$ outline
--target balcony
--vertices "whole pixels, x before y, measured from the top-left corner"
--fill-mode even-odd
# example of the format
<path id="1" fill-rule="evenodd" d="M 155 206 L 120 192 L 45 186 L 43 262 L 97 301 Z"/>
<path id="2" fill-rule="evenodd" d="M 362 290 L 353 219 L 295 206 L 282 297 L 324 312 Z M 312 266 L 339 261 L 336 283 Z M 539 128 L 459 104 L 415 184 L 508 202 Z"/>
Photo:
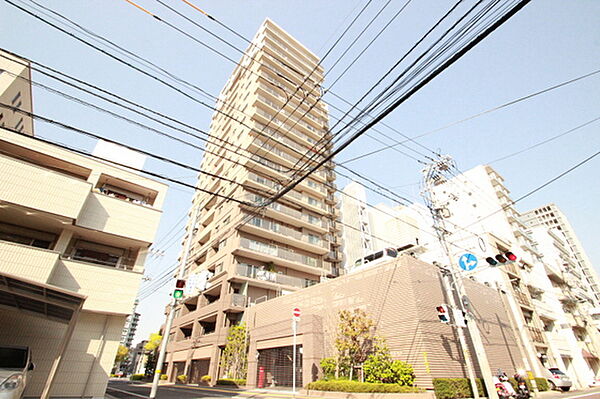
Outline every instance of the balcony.
<path id="1" fill-rule="evenodd" d="M 91 229 L 148 243 L 153 242 L 162 211 L 146 206 L 133 203 L 92 191 L 89 196 L 75 225 Z"/>
<path id="2" fill-rule="evenodd" d="M 545 341 L 544 336 L 541 330 L 532 326 L 526 326 L 532 339 L 535 343 L 545 344 Z"/>
<path id="3" fill-rule="evenodd" d="M 254 217 L 247 223 L 241 226 L 240 230 L 262 237 L 276 240 L 281 242 L 288 243 L 294 247 L 301 248 L 307 251 L 317 253 L 321 255 L 327 253 L 328 243 L 317 235 L 309 234 L 305 234 L 301 232 L 273 221 L 264 219 L 259 217 Z"/>
<path id="4" fill-rule="evenodd" d="M 323 263 L 321 259 L 297 253 L 286 248 L 242 237 L 241 236 L 239 247 L 233 252 L 237 254 L 266 262 L 272 262 L 304 272 L 319 275 L 323 273 Z"/>
<path id="5" fill-rule="evenodd" d="M 84 180 L 46 168 L 5 156 L 0 154 L 0 186 L 4 189 L 0 190 L 0 201 L 11 203 L 34 210 L 71 219 L 77 219 L 91 190 L 91 184 Z"/>
<path id="6" fill-rule="evenodd" d="M 557 315 L 557 309 L 554 309 L 552 306 L 541 300 L 539 300 L 533 299 L 533 303 L 534 307 L 538 313 L 542 316 L 545 316 L 552 319 L 556 319 Z"/>
<path id="7" fill-rule="evenodd" d="M 286 275 L 268 271 L 253 265 L 245 263 L 239 263 L 236 268 L 236 273 L 240 276 L 246 277 L 255 280 L 266 283 L 265 288 L 273 288 L 273 284 L 299 288 L 305 288 L 313 285 L 317 283 L 317 281 L 296 277 Z"/>
<path id="8" fill-rule="evenodd" d="M 513 290 L 515 299 L 522 305 L 532 308 L 532 304 L 526 294 L 523 293 L 515 289 Z"/>
<path id="9" fill-rule="evenodd" d="M 266 207 L 266 216 L 274 219 L 283 221 L 293 225 L 300 225 L 322 234 L 328 232 L 328 227 L 327 222 L 323 218 L 305 213 L 288 206 L 276 202 L 271 204 Z M 266 198 L 258 195 L 250 194 L 244 197 L 244 199 L 249 202 L 255 202 L 260 203 L 266 201 Z"/>
<path id="10" fill-rule="evenodd" d="M 247 296 L 240 294 L 233 293 L 228 295 L 224 298 L 225 309 L 223 310 L 236 313 L 243 312 L 247 306 L 248 300 Z"/>
<path id="11" fill-rule="evenodd" d="M 95 311 L 104 313 L 129 314 L 133 306 L 135 297 L 126 293 L 135 292 L 141 279 L 141 274 L 112 267 L 96 265 L 75 260 L 61 259 L 57 264 L 55 270 L 48 283 L 87 296 L 83 309 L 90 311 Z"/>
<path id="12" fill-rule="evenodd" d="M 59 254 L 53 251 L 5 241 L 0 241 L 0 271 L 11 274 L 42 283 L 47 283 L 59 259 Z"/>

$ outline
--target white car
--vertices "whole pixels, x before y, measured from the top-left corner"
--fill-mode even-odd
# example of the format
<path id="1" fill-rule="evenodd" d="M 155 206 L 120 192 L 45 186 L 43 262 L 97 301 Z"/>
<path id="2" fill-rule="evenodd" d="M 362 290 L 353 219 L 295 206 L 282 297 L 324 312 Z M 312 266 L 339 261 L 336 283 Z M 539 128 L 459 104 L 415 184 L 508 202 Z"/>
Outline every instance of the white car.
<path id="1" fill-rule="evenodd" d="M 14 346 L 0 346 L 0 399 L 19 399 L 23 397 L 24 391 L 27 383 L 28 375 L 34 369 L 34 365 L 31 361 L 31 354 L 28 347 Z"/>

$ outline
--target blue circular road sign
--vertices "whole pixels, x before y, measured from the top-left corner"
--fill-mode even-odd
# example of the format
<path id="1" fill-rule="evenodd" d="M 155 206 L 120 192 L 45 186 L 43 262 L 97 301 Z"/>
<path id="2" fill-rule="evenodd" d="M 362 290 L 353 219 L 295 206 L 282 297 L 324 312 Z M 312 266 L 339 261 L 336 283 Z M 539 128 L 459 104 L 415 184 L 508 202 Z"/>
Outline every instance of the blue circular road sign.
<path id="1" fill-rule="evenodd" d="M 470 253 L 466 253 L 459 257 L 459 265 L 462 270 L 466 271 L 470 271 L 476 268 L 478 263 L 477 257 L 474 255 Z"/>

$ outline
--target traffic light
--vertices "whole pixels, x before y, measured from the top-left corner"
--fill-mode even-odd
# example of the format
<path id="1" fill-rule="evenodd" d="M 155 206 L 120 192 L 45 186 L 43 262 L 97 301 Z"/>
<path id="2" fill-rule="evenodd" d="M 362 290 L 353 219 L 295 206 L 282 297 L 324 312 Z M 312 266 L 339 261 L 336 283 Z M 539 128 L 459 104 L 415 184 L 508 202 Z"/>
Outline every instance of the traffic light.
<path id="1" fill-rule="evenodd" d="M 447 324 L 450 323 L 450 315 L 448 310 L 448 306 L 444 304 L 443 304 L 436 307 L 436 312 L 437 310 L 439 320 L 443 323 Z"/>
<path id="2" fill-rule="evenodd" d="M 513 253 L 509 251 L 508 251 L 501 254 L 496 254 L 493 258 L 492 256 L 486 257 L 486 262 L 491 266 L 496 266 L 500 263 L 501 264 L 511 263 L 517 260 L 517 256 Z"/>
<path id="3" fill-rule="evenodd" d="M 176 299 L 182 298 L 184 289 L 185 288 L 186 280 L 182 279 L 177 279 L 176 282 L 175 289 L 173 293 L 173 297 Z"/>

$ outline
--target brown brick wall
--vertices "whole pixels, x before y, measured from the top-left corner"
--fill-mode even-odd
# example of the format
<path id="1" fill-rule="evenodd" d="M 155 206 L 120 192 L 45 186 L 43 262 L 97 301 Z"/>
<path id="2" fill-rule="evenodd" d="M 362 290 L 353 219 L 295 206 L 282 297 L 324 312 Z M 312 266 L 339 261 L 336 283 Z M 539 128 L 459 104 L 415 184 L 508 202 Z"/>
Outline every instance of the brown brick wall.
<path id="1" fill-rule="evenodd" d="M 446 302 L 437 267 L 409 257 L 403 257 L 389 263 L 375 266 L 362 272 L 345 276 L 251 307 L 247 313 L 247 321 L 251 330 L 248 383 L 256 383 L 256 349 L 289 345 L 291 341 L 291 316 L 293 307 L 300 307 L 302 314 L 299 329 L 298 343 L 303 345 L 303 367 L 304 385 L 312 380 L 321 359 L 335 354 L 334 343 L 338 321 L 337 314 L 339 310 L 359 308 L 365 310 L 376 323 L 376 334 L 385 337 L 393 357 L 410 363 L 414 367 L 418 386 L 432 388 L 432 378 L 443 377 L 466 377 L 466 372 L 456 333 L 452 327 L 439 322 L 435 309 L 437 305 Z M 509 374 L 521 366 L 521 355 L 515 343 L 515 339 L 498 293 L 489 287 L 468 280 L 465 282 L 476 315 L 480 320 L 479 325 L 492 370 L 501 368 Z"/>

